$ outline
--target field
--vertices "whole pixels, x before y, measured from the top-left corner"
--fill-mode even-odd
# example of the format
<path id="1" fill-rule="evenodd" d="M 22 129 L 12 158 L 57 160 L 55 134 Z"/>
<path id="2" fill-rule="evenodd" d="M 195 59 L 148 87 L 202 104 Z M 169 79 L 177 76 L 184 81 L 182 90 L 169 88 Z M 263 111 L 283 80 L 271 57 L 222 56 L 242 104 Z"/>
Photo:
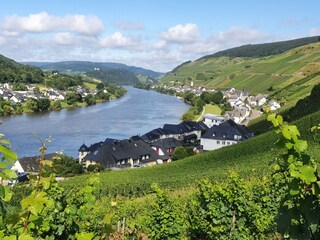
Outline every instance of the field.
<path id="1" fill-rule="evenodd" d="M 160 187 L 168 190 L 172 190 L 188 188 L 194 186 L 197 180 L 205 178 L 221 181 L 227 177 L 227 173 L 232 170 L 238 172 L 241 177 L 247 179 L 266 176 L 270 171 L 270 165 L 275 156 L 273 151 L 271 151 L 277 138 L 275 133 L 272 131 L 241 143 L 213 151 L 187 158 L 173 163 L 146 168 L 132 169 L 117 171 L 107 171 L 99 174 L 101 182 L 101 196 L 115 196 L 119 195 L 130 196 L 141 196 L 152 192 L 151 187 L 151 183 L 158 183 Z M 298 127 L 301 133 L 303 138 L 309 140 L 311 145 L 310 151 L 315 157 L 320 157 L 319 145 L 313 141 L 310 131 L 310 127 L 319 124 L 320 112 L 319 112 L 303 118 L 295 123 Z M 69 190 L 85 185 L 85 179 L 92 177 L 94 175 L 83 175 L 71 178 L 61 183 L 63 187 Z"/>
<path id="2" fill-rule="evenodd" d="M 251 93 L 266 93 L 270 94 L 277 92 L 314 73 L 319 72 L 320 56 L 320 43 L 314 43 L 293 49 L 279 55 L 258 58 L 238 57 L 213 57 L 199 60 L 185 64 L 164 76 L 161 80 L 162 83 L 179 84 L 189 84 L 193 80 L 195 86 L 200 86 L 221 89 L 229 87 L 234 87 L 238 89 L 243 89 L 247 90 Z M 316 76 L 307 80 L 303 86 L 312 86 L 319 82 L 320 78 Z M 291 91 L 281 96 L 285 98 L 291 96 Z M 270 86 L 273 89 L 270 91 Z"/>

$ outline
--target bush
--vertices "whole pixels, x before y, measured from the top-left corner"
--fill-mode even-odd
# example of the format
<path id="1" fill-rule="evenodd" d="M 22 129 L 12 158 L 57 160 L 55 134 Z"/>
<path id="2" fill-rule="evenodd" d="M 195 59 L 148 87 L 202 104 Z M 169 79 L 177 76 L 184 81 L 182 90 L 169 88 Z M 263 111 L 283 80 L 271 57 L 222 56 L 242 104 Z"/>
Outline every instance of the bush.
<path id="1" fill-rule="evenodd" d="M 104 170 L 103 166 L 102 166 L 99 164 L 92 164 L 88 166 L 87 169 L 88 172 L 100 172 Z"/>

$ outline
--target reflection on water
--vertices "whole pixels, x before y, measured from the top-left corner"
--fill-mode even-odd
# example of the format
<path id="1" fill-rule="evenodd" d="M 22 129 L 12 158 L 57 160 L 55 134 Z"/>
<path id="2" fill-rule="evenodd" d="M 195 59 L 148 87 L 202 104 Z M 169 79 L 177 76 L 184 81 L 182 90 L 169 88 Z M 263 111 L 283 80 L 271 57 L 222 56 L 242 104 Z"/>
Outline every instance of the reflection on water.
<path id="1" fill-rule="evenodd" d="M 67 154 L 76 157 L 79 146 L 84 142 L 88 145 L 109 138 L 123 139 L 137 134 L 141 135 L 155 128 L 161 127 L 166 123 L 178 123 L 180 117 L 188 108 L 188 106 L 176 98 L 172 96 L 165 95 L 154 92 L 127 87 L 128 92 L 125 96 L 117 100 L 88 107 L 82 107 L 71 109 L 64 109 L 60 111 L 40 114 L 26 114 L 18 116 L 5 117 L 1 118 L 0 133 L 5 134 L 7 139 L 11 141 L 13 149 L 18 153 L 19 157 L 25 156 L 38 155 L 37 149 L 40 147 L 40 141 L 33 136 L 35 133 L 44 139 L 50 136 L 52 141 L 48 146 L 48 152 L 52 152 L 62 150 Z"/>

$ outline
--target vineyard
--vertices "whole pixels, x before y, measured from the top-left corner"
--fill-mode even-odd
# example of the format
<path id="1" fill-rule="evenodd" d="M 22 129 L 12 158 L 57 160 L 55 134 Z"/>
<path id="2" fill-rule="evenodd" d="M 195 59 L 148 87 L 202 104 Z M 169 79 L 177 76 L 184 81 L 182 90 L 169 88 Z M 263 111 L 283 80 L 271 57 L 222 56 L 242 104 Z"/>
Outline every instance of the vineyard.
<path id="1" fill-rule="evenodd" d="M 269 150 L 275 147 L 273 146 L 277 136 L 271 131 L 241 143 L 224 148 L 191 157 L 165 165 L 160 165 L 149 168 L 132 169 L 121 171 L 108 171 L 99 174 L 101 186 L 101 196 L 115 196 L 119 195 L 126 196 L 142 196 L 152 192 L 151 184 L 156 183 L 162 188 L 169 190 L 187 188 L 196 184 L 196 180 L 207 178 L 211 179 L 212 181 L 226 179 L 228 171 L 234 171 L 238 172 L 239 176 L 249 180 L 253 178 L 264 176 L 271 172 L 270 164 L 275 154 Z M 317 144 L 313 142 L 312 134 L 310 132 L 311 127 L 319 123 L 320 116 L 320 112 L 305 117 L 293 123 L 299 127 L 302 137 L 310 141 L 310 147 L 309 151 L 317 157 L 320 157 Z M 66 189 L 73 189 L 84 186 L 86 180 L 94 176 L 94 174 L 74 177 L 62 182 L 61 185 Z"/>
<path id="2" fill-rule="evenodd" d="M 320 111 L 296 122 L 301 131 L 296 126 L 285 123 L 280 115 L 271 114 L 267 117 L 277 131 L 260 135 L 255 141 L 249 141 L 230 147 L 228 152 L 222 150 L 193 157 L 158 167 L 90 175 L 72 178 L 61 184 L 56 183 L 54 174 L 44 177 L 47 168 L 52 164 L 44 159 L 45 142 L 40 149 L 42 156 L 40 163 L 40 173 L 28 186 L 18 185 L 11 189 L 1 185 L 0 198 L 1 204 L 0 238 L 6 240 L 63 239 L 91 240 L 106 239 L 309 239 L 315 240 L 320 238 L 320 187 L 319 162 L 320 124 L 308 125 L 319 121 Z M 2 167 L 12 163 L 18 156 L 8 148 L 9 142 L 1 138 L 0 152 L 3 158 Z M 16 173 L 5 169 L 1 174 L 2 179 L 13 179 Z M 164 189 L 181 189 L 178 194 L 170 196 Z"/>

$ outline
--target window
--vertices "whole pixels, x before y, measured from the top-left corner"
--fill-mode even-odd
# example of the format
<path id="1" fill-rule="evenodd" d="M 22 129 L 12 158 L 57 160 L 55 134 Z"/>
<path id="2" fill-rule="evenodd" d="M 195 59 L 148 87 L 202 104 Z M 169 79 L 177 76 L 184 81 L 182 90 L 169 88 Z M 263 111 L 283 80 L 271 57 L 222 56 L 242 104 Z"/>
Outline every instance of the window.
<path id="1" fill-rule="evenodd" d="M 227 142 L 227 145 L 230 145 L 230 142 Z"/>
<path id="2" fill-rule="evenodd" d="M 222 145 L 225 145 L 226 142 L 224 141 L 222 141 Z"/>
<path id="3" fill-rule="evenodd" d="M 146 155 L 146 159 L 149 159 L 149 155 Z"/>
<path id="4" fill-rule="evenodd" d="M 217 144 L 220 144 L 220 141 L 217 141 Z"/>

